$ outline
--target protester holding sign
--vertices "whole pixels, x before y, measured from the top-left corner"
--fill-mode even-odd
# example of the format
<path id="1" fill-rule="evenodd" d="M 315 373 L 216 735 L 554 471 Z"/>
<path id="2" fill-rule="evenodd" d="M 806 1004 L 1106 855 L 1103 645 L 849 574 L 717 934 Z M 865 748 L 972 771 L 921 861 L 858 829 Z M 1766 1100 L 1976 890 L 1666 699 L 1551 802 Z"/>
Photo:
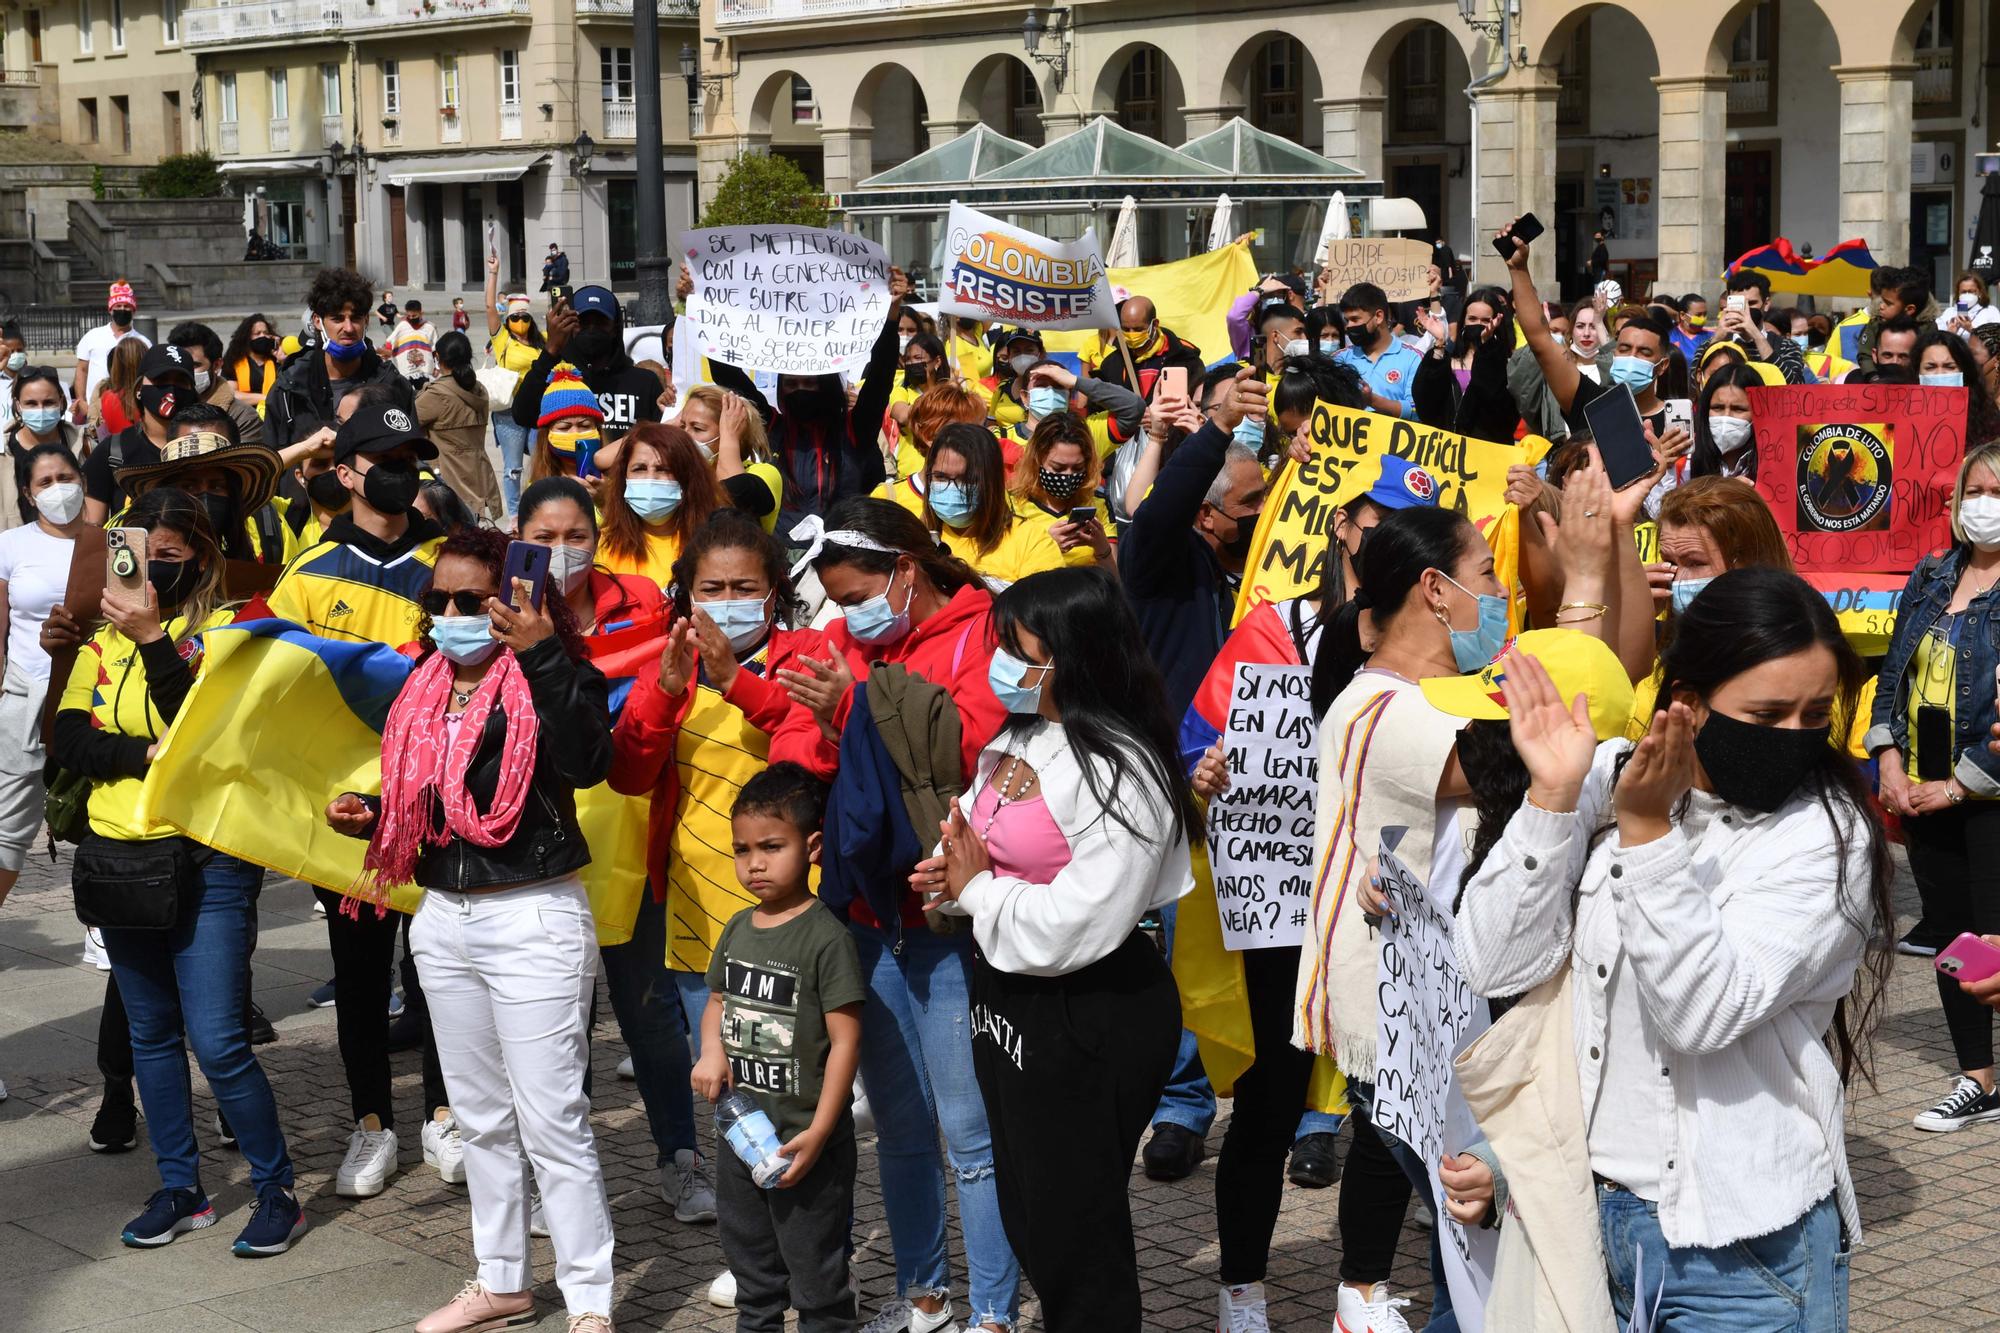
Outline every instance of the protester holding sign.
<path id="1" fill-rule="evenodd" d="M 1150 661 L 1126 649 L 1138 630 L 1114 579 L 1098 571 L 1064 570 L 1030 576 L 995 601 L 991 682 L 1010 720 L 981 754 L 975 776 L 944 823 L 940 851 L 914 868 L 911 885 L 972 919 L 972 1059 L 992 1127 L 1001 1219 L 1041 1302 L 1041 1323 L 1055 1333 L 1137 1332 L 1145 1325 L 1130 1210 L 1130 1163 L 1176 1057 L 1181 1011 L 1172 978 L 1152 941 L 1135 929 L 1141 916 L 1179 898 L 1189 887 L 1188 845 L 1202 834 L 1201 816 L 1181 779 L 1161 679 Z"/>
<path id="2" fill-rule="evenodd" d="M 1876 693 L 1866 748 L 1880 762 L 1882 801 L 1901 816 L 1923 911 L 1922 921 L 1899 944 L 1901 951 L 1929 955 L 1964 931 L 2000 931 L 2000 845 L 1990 840 L 2000 829 L 2000 759 L 1984 744 L 1993 713 L 2000 599 L 1993 590 L 2000 577 L 2000 444 L 1987 444 L 1968 453 L 1952 496 L 1950 548 L 1921 561 L 1905 586 Z M 1994 1090 L 1991 1015 L 1941 973 L 1938 992 L 1962 1074 L 1949 1097 L 1916 1117 L 1917 1128 L 1940 1131 L 2000 1118 L 2000 1093 Z"/>
<path id="3" fill-rule="evenodd" d="M 1565 703 L 1539 663 L 1515 654 L 1501 683 L 1515 746 L 1531 777 L 1526 799 L 1467 890 L 1456 920 L 1457 953 L 1475 992 L 1517 996 L 1552 983 L 1575 991 L 1573 1047 L 1582 1103 L 1545 1101 L 1539 1141 L 1586 1142 L 1599 1225 L 1553 1241 L 1601 1251 L 1610 1302 L 1620 1323 L 1652 1305 L 1660 1274 L 1670 1274 L 1655 1327 L 1715 1327 L 1718 1310 L 1739 1328 L 1842 1326 L 1849 1250 L 1861 1233 L 1844 1147 L 1842 1088 L 1887 972 L 1891 864 L 1859 770 L 1828 741 L 1833 711 L 1859 689 L 1864 673 L 1822 597 L 1796 576 L 1773 570 L 1738 570 L 1716 580 L 1684 613 L 1662 662 L 1671 702 L 1636 748 L 1622 739 L 1599 745 L 1584 697 Z M 1553 1156 L 1494 1138 L 1500 1161 Z"/>

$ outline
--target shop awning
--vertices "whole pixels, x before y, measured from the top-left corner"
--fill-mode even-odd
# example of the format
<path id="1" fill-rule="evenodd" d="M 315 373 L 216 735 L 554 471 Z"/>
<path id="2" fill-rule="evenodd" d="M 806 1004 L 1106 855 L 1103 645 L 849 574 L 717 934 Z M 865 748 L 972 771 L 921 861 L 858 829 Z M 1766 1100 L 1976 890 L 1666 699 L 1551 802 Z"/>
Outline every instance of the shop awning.
<path id="1" fill-rule="evenodd" d="M 216 168 L 223 176 L 284 176 L 288 175 L 315 176 L 322 174 L 322 166 L 319 156 L 293 157 L 221 161 Z"/>
<path id="2" fill-rule="evenodd" d="M 401 187 L 416 183 L 469 183 L 514 181 L 548 161 L 548 153 L 494 153 L 444 156 L 413 156 L 391 159 L 382 165 L 388 184 Z"/>

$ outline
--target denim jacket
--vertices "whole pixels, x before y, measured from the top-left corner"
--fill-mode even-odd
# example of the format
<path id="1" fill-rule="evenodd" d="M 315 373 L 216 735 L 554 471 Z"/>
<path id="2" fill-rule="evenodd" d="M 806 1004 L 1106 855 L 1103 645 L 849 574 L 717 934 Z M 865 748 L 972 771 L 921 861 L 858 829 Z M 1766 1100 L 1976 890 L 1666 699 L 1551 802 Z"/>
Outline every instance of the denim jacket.
<path id="1" fill-rule="evenodd" d="M 1996 668 L 2000 668 L 2000 600 L 1991 589 L 1975 598 L 1965 610 L 1957 647 L 1952 776 L 1969 792 L 1985 796 L 2000 795 L 2000 758 L 1987 750 L 1986 743 L 1996 708 Z M 1945 615 L 1970 549 L 1956 544 L 1949 551 L 1926 558 L 1912 573 L 1901 598 L 1894 628 L 1878 681 L 1866 746 L 1871 755 L 1893 746 L 1907 755 L 1909 745 L 1907 673 L 1920 640 Z"/>

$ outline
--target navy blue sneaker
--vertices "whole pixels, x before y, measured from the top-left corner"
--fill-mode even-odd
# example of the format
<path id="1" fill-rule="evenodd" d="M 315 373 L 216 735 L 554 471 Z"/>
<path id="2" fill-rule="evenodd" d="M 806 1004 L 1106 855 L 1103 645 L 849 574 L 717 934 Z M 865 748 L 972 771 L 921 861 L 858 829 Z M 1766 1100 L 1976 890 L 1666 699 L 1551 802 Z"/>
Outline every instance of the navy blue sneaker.
<path id="1" fill-rule="evenodd" d="M 146 1210 L 126 1226 L 121 1235 L 124 1244 L 137 1249 L 168 1245 L 180 1234 L 212 1226 L 218 1219 L 208 1199 L 199 1190 L 167 1188 L 156 1192 L 149 1200 Z"/>
<path id="2" fill-rule="evenodd" d="M 243 1257 L 263 1257 L 281 1254 L 288 1250 L 308 1228 L 308 1221 L 295 1195 L 279 1187 L 267 1186 L 260 1193 L 250 1220 L 233 1244 L 233 1254 Z"/>

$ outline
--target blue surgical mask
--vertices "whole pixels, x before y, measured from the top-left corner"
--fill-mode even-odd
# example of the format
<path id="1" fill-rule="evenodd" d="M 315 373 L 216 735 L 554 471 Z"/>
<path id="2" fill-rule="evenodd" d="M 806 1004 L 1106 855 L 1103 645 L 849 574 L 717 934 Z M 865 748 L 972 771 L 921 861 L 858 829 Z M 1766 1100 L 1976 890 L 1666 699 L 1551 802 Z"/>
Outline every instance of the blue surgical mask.
<path id="1" fill-rule="evenodd" d="M 1636 393 L 1644 391 L 1653 385 L 1655 378 L 1655 368 L 1653 363 L 1635 356 L 1615 356 L 1609 371 L 1614 382 L 1627 386 Z"/>
<path id="2" fill-rule="evenodd" d="M 632 478 L 625 482 L 624 494 L 627 505 L 643 522 L 657 522 L 670 516 L 679 506 L 682 500 L 682 488 L 674 479 Z"/>
<path id="3" fill-rule="evenodd" d="M 961 528 L 967 525 L 978 508 L 980 498 L 978 488 L 955 480 L 940 480 L 932 482 L 926 494 L 930 507 L 940 520 L 954 528 Z"/>
<path id="4" fill-rule="evenodd" d="M 440 653 L 453 662 L 463 665 L 474 665 L 487 659 L 501 645 L 490 633 L 490 619 L 485 615 L 438 617 L 432 621 L 431 638 Z"/>
<path id="5" fill-rule="evenodd" d="M 359 358 L 367 349 L 365 338 L 346 343 L 335 341 L 322 330 L 323 341 L 322 346 L 326 354 L 337 360 L 345 361 Z"/>
<path id="6" fill-rule="evenodd" d="M 1341 345 L 1338 339 L 1332 338 L 1322 338 L 1319 343 L 1319 349 L 1322 355 L 1332 357 L 1338 353 Z"/>
<path id="7" fill-rule="evenodd" d="M 1675 580 L 1670 585 L 1670 609 L 1676 614 L 1683 613 L 1703 588 L 1713 581 L 1712 577 L 1696 579 Z"/>
<path id="8" fill-rule="evenodd" d="M 28 429 L 38 435 L 45 435 L 55 430 L 62 416 L 61 408 L 51 407 L 23 408 L 19 416 Z"/>
<path id="9" fill-rule="evenodd" d="M 16 352 L 9 355 L 6 361 L 6 369 L 9 374 L 17 375 L 25 369 L 27 364 L 27 357 L 25 352 Z"/>
<path id="10" fill-rule="evenodd" d="M 728 640 L 733 652 L 742 654 L 757 645 L 769 631 L 768 606 L 770 599 L 768 595 L 762 598 L 698 601 L 693 603 L 711 619 Z"/>
<path id="11" fill-rule="evenodd" d="M 1048 385 L 1038 385 L 1029 389 L 1027 397 L 1027 412 L 1031 417 L 1040 418 L 1051 416 L 1067 409 L 1068 395 L 1063 389 Z"/>
<path id="12" fill-rule="evenodd" d="M 1231 433 L 1233 441 L 1255 450 L 1261 448 L 1265 433 L 1265 424 L 1263 419 L 1255 416 L 1244 416 Z"/>
<path id="13" fill-rule="evenodd" d="M 893 587 L 893 574 L 890 585 L 883 593 L 844 609 L 845 624 L 849 634 L 859 641 L 874 644 L 894 643 L 904 637 L 910 630 L 909 607 L 914 598 L 914 583 L 910 588 L 900 611 L 890 609 L 890 592 Z"/>
<path id="14" fill-rule="evenodd" d="M 1961 372 L 1954 371 L 1946 373 L 1928 373 L 1919 375 L 1920 385 L 1932 387 L 1963 387 L 1964 380 Z"/>
<path id="15" fill-rule="evenodd" d="M 1808 348 L 1810 335 L 1806 334 L 1794 334 L 1790 336 L 1792 341 L 1799 349 L 1803 350 Z"/>
<path id="16" fill-rule="evenodd" d="M 1010 714 L 1032 715 L 1040 711 L 1041 696 L 1047 679 L 1047 667 L 1054 664 L 1035 664 L 1026 662 L 1001 649 L 996 649 L 989 665 L 989 685 L 996 698 Z M 1041 679 L 1032 688 L 1022 683 L 1029 672 L 1042 672 Z"/>
<path id="17" fill-rule="evenodd" d="M 1494 660 L 1505 646 L 1508 617 L 1508 606 L 1506 598 L 1496 595 L 1472 593 L 1445 573 L 1445 580 L 1475 599 L 1478 605 L 1478 625 L 1474 630 L 1464 631 L 1453 628 L 1446 622 L 1455 663 L 1461 673 L 1477 672 Z"/>

